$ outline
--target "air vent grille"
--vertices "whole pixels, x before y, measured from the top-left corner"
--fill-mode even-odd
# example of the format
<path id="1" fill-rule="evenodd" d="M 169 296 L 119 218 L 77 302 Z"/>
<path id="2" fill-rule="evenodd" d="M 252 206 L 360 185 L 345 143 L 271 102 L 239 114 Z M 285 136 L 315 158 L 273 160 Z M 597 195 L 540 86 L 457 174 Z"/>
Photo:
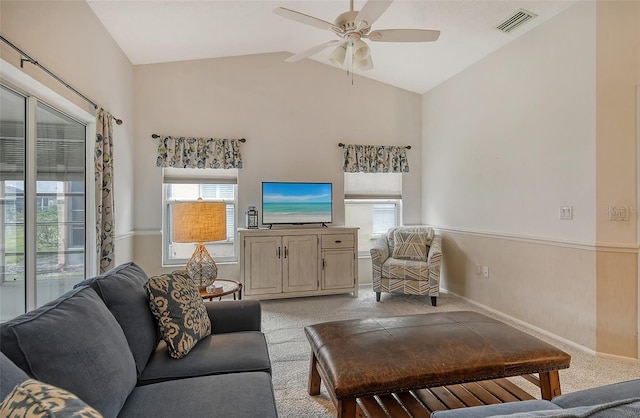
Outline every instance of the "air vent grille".
<path id="1" fill-rule="evenodd" d="M 523 9 L 519 9 L 506 19 L 498 25 L 496 27 L 497 29 L 506 33 L 509 33 L 521 26 L 525 23 L 532 19 L 538 15 Z"/>

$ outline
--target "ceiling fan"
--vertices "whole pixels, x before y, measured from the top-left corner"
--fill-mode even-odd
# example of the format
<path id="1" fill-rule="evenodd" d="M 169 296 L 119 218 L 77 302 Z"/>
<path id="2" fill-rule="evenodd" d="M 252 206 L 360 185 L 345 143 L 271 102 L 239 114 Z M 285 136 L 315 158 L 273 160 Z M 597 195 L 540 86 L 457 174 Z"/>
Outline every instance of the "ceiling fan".
<path id="1" fill-rule="evenodd" d="M 373 64 L 370 54 L 370 49 L 363 39 L 367 39 L 375 42 L 427 42 L 436 41 L 440 35 L 440 31 L 436 30 L 416 29 L 388 29 L 372 30 L 372 26 L 391 4 L 394 0 L 368 0 L 359 12 L 354 9 L 354 0 L 350 0 L 350 10 L 339 15 L 333 23 L 289 9 L 281 7 L 275 8 L 274 13 L 289 19 L 321 29 L 326 29 L 335 33 L 340 39 L 331 40 L 294 55 L 284 61 L 291 62 L 296 62 L 316 54 L 329 47 L 336 47 L 329 58 L 333 64 L 342 67 L 346 63 L 347 72 L 351 72 L 355 69 L 364 71 L 373 68 Z"/>

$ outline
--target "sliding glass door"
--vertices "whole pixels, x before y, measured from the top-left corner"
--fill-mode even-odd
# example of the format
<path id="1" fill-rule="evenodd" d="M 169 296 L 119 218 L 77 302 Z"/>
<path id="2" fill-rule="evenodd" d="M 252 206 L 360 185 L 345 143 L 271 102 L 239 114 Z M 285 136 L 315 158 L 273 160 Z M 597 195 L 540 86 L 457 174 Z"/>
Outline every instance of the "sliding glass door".
<path id="1" fill-rule="evenodd" d="M 44 304 L 69 290 L 85 277 L 86 242 L 85 231 L 86 215 L 85 183 L 86 159 L 86 125 L 43 103 L 5 87 L 1 87 L 0 101 L 0 321 L 5 321 L 29 309 Z"/>
<path id="2" fill-rule="evenodd" d="M 12 91 L 0 86 L 0 246 L 0 262 L 1 266 L 0 275 L 0 321 L 4 321 L 26 311 L 25 261 L 25 206 L 24 202 L 26 137 L 26 98 Z"/>

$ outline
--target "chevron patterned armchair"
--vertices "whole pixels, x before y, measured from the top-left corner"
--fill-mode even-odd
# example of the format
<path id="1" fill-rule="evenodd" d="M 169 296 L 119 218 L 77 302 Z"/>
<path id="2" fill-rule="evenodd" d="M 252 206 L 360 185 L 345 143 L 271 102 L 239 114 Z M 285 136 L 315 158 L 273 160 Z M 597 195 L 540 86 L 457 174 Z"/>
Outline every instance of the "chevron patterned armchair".
<path id="1" fill-rule="evenodd" d="M 392 228 L 380 237 L 370 251 L 373 270 L 373 288 L 376 293 L 376 300 L 380 301 L 381 292 L 394 292 L 418 295 L 430 295 L 432 306 L 436 306 L 439 288 L 442 257 L 441 248 L 441 237 L 435 234 L 433 228 L 425 226 L 401 226 Z"/>

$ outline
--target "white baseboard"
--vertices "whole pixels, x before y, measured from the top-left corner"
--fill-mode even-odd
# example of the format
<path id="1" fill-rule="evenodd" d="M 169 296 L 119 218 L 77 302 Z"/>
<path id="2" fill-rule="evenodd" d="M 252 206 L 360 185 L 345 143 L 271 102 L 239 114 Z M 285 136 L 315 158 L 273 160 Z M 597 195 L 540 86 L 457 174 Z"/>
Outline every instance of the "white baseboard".
<path id="1" fill-rule="evenodd" d="M 605 353 L 596 352 L 596 356 L 600 358 L 608 359 L 623 363 L 630 364 L 640 364 L 640 360 L 631 357 L 621 356 Z"/>
<path id="2" fill-rule="evenodd" d="M 510 316 L 500 311 L 496 310 L 472 300 L 460 295 L 442 288 L 441 293 L 447 293 L 455 296 L 471 304 L 505 319 L 544 335 L 581 351 L 594 356 L 605 357 L 593 350 L 545 330 L 532 325 L 526 322 Z M 633 359 L 635 363 L 638 360 Z M 629 358 L 623 357 L 621 357 L 627 359 Z"/>

